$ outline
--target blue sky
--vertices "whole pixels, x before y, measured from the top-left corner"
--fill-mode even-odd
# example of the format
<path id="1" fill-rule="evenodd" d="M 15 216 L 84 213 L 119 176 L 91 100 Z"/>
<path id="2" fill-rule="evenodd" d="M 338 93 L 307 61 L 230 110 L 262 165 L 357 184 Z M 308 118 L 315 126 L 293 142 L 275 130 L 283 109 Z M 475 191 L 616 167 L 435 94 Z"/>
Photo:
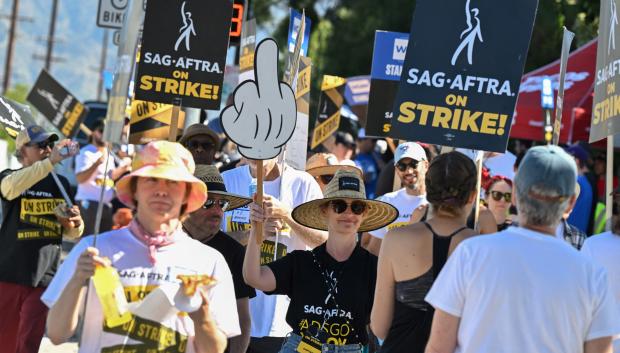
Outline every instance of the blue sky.
<path id="1" fill-rule="evenodd" d="M 98 71 L 102 46 L 103 29 L 96 27 L 96 18 L 98 2 L 94 0 L 58 0 L 58 16 L 56 24 L 56 37 L 58 41 L 54 47 L 54 56 L 62 57 L 65 61 L 52 63 L 51 73 L 55 77 L 81 100 L 95 99 L 99 75 Z M 42 40 L 47 37 L 52 4 L 52 0 L 20 0 L 19 7 L 19 15 L 32 18 L 34 22 L 18 22 L 12 66 L 11 85 L 18 83 L 33 84 L 39 72 L 44 65 L 44 61 L 33 59 L 34 54 L 44 56 L 46 49 L 46 43 Z M 0 23 L 0 64 L 2 69 L 0 75 L 4 74 L 9 25 L 9 19 L 2 19 Z M 111 44 L 111 33 L 108 47 L 107 66 L 113 68 L 117 47 Z M 12 0 L 5 0 L 0 4 L 0 13 L 7 16 L 11 14 Z"/>

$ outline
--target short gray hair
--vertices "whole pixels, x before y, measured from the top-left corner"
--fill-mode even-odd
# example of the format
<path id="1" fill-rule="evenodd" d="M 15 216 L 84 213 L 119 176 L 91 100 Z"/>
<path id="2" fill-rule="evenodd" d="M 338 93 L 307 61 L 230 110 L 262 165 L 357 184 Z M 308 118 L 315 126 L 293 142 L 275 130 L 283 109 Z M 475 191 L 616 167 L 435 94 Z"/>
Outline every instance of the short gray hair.
<path id="1" fill-rule="evenodd" d="M 561 221 L 562 217 L 568 206 L 570 198 L 561 196 L 553 185 L 536 185 L 526 190 L 522 190 L 517 181 L 516 186 L 517 207 L 519 215 L 523 217 L 523 221 L 527 224 L 537 226 L 555 226 Z"/>

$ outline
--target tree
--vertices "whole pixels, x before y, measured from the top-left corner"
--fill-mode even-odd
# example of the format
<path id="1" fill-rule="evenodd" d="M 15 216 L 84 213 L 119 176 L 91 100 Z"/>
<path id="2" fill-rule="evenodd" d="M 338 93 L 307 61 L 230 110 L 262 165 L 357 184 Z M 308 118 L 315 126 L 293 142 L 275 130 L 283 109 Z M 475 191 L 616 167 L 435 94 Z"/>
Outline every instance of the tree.
<path id="1" fill-rule="evenodd" d="M 20 83 L 14 85 L 11 89 L 7 90 L 4 96 L 10 99 L 19 103 L 25 104 L 27 95 L 29 91 L 29 88 L 26 84 Z M 12 154 L 15 150 L 15 143 L 14 139 L 10 137 L 4 129 L 0 129 L 0 139 L 6 140 L 8 143 L 8 152 Z"/>

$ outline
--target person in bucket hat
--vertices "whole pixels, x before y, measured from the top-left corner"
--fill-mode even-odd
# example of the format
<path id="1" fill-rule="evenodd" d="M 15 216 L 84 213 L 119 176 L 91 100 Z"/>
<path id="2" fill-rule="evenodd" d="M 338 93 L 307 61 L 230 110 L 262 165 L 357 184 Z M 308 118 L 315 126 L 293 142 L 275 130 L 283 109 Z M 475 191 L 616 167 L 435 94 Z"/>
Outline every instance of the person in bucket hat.
<path id="1" fill-rule="evenodd" d="M 216 166 L 212 165 L 197 165 L 194 175 L 205 183 L 208 189 L 208 198 L 206 203 L 199 209 L 191 213 L 189 217 L 183 221 L 183 228 L 189 236 L 219 251 L 224 257 L 232 273 L 238 314 L 241 330 L 241 335 L 231 338 L 228 345 L 228 353 L 245 353 L 250 341 L 251 321 L 249 303 L 249 299 L 256 296 L 255 290 L 246 284 L 243 278 L 242 270 L 245 248 L 239 243 L 221 230 L 221 225 L 225 211 L 231 211 L 249 204 L 252 199 L 228 192 L 221 176 Z"/>
<path id="2" fill-rule="evenodd" d="M 50 309 L 47 324 L 47 335 L 55 345 L 64 342 L 74 335 L 77 327 L 79 309 L 84 293 L 88 294 L 79 352 L 125 351 L 154 347 L 159 351 L 212 352 L 224 352 L 227 338 L 240 334 L 237 316 L 228 312 L 236 310 L 232 277 L 224 258 L 219 252 L 189 237 L 182 229 L 181 220 L 185 215 L 202 207 L 207 199 L 207 188 L 204 182 L 193 175 L 195 167 L 191 153 L 179 144 L 165 141 L 148 143 L 135 157 L 131 172 L 117 183 L 119 199 L 135 211 L 135 216 L 128 227 L 84 238 L 72 249 L 41 299 Z M 116 309 L 121 313 L 130 312 L 133 324 L 110 327 L 105 326 L 103 309 L 94 286 L 85 291 L 96 269 L 109 266 L 118 273 L 120 284 L 129 304 Z M 208 291 L 200 285 L 191 298 L 181 290 L 181 279 L 188 276 L 208 277 L 217 281 Z M 140 334 L 146 329 L 175 337 L 174 340 L 153 339 L 152 335 Z M 182 306 L 186 302 L 196 303 L 191 306 Z M 152 310 L 141 310 L 143 306 L 149 306 Z M 160 293 L 173 293 L 162 297 Z"/>
<path id="3" fill-rule="evenodd" d="M 358 172 L 338 170 L 325 189 L 324 198 L 304 203 L 294 208 L 292 215 L 296 222 L 308 227 L 329 232 L 327 242 L 310 251 L 295 251 L 274 262 L 261 267 L 259 246 L 256 241 L 255 227 L 253 225 L 244 263 L 244 276 L 247 283 L 269 294 L 281 294 L 290 296 L 290 303 L 286 316 L 287 322 L 293 329 L 279 352 L 313 351 L 318 352 L 362 352 L 368 341 L 366 326 L 369 321 L 375 286 L 377 258 L 357 244 L 357 233 L 380 228 L 393 221 L 398 215 L 398 211 L 387 203 L 366 199 L 363 181 Z M 263 222 L 265 217 L 261 205 L 251 203 L 251 219 L 253 223 Z"/>

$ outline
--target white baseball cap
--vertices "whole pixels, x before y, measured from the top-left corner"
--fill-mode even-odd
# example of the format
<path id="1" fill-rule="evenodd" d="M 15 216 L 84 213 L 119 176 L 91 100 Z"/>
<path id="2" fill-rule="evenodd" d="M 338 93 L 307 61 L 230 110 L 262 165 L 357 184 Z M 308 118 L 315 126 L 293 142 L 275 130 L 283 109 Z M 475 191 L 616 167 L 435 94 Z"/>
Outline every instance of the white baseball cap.
<path id="1" fill-rule="evenodd" d="M 427 160 L 426 154 L 423 148 L 418 144 L 414 142 L 407 142 L 399 145 L 395 152 L 394 163 L 396 164 L 401 160 L 405 158 L 410 158 L 417 161 Z"/>

